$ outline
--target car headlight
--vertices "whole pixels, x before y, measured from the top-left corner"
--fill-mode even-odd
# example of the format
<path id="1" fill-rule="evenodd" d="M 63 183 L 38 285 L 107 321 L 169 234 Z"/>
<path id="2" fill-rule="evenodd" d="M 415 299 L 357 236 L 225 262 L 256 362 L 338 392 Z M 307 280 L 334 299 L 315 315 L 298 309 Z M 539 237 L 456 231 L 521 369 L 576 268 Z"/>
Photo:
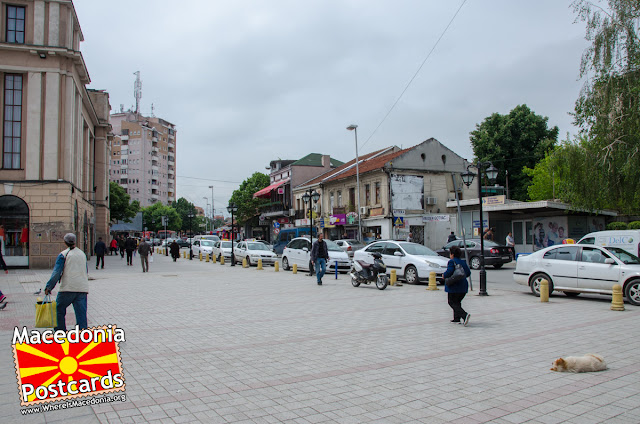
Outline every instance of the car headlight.
<path id="1" fill-rule="evenodd" d="M 431 267 L 434 268 L 447 268 L 447 265 L 443 265 L 433 262 L 426 260 L 425 259 L 425 263 Z"/>

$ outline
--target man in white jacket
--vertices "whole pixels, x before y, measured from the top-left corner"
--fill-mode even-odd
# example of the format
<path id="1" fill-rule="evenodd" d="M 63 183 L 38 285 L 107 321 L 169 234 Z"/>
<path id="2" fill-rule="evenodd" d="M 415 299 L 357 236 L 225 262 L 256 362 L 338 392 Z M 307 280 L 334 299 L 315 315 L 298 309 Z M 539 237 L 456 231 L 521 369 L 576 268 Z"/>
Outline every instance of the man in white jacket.
<path id="1" fill-rule="evenodd" d="M 81 330 L 87 328 L 87 297 L 89 289 L 88 278 L 87 260 L 86 256 L 82 250 L 76 248 L 76 237 L 73 233 L 69 233 L 64 236 L 64 241 L 68 248 L 61 252 L 57 258 L 52 275 L 45 288 L 45 294 L 49 294 L 60 280 L 60 288 L 56 299 L 57 325 L 54 330 L 62 330 L 66 331 L 66 325 L 65 320 L 67 307 L 72 304 L 76 317 L 76 323 Z"/>

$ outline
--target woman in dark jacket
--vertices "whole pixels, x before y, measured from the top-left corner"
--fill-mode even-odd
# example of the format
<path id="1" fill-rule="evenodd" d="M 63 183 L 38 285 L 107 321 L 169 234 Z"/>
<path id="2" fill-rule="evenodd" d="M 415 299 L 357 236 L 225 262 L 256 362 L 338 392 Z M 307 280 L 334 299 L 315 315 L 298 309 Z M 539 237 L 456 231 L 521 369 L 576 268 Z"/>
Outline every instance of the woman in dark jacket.
<path id="1" fill-rule="evenodd" d="M 179 250 L 180 252 L 180 248 L 177 242 L 174 240 L 170 245 L 170 252 L 174 262 L 176 262 L 176 260 L 180 255 Z"/>
<path id="2" fill-rule="evenodd" d="M 471 274 L 470 270 L 465 261 L 461 257 L 461 249 L 455 245 L 450 248 L 450 259 L 447 270 L 444 272 L 443 276 L 445 279 L 449 277 L 454 273 L 456 264 L 461 265 L 465 273 L 465 277 L 450 286 L 445 285 L 445 290 L 448 294 L 448 303 L 454 312 L 452 323 L 462 323 L 467 326 L 471 315 L 462 308 L 461 303 L 463 299 L 468 291 L 468 281 L 466 277 L 470 276 Z"/>

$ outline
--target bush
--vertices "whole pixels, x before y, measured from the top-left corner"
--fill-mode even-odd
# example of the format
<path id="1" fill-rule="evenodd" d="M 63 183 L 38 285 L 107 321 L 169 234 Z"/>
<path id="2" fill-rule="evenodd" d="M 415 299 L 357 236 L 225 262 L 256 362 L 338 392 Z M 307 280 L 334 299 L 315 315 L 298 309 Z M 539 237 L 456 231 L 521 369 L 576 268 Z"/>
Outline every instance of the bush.
<path id="1" fill-rule="evenodd" d="M 627 229 L 640 229 L 640 221 L 633 221 L 628 224 Z"/>
<path id="2" fill-rule="evenodd" d="M 612 222 L 607 225 L 607 230 L 626 230 L 627 228 L 627 224 L 623 222 Z"/>

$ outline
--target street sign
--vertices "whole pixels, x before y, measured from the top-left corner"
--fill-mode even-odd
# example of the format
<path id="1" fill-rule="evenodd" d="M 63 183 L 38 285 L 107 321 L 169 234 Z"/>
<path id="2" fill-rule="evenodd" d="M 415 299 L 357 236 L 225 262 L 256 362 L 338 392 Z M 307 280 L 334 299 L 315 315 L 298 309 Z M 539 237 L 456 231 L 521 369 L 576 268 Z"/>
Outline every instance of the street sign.
<path id="1" fill-rule="evenodd" d="M 280 227 L 280 223 L 279 223 L 276 221 L 274 221 L 273 225 L 275 229 L 279 229 Z"/>
<path id="2" fill-rule="evenodd" d="M 404 218 L 402 217 L 395 217 L 394 222 L 394 226 L 399 227 L 404 227 Z"/>
<path id="3" fill-rule="evenodd" d="M 505 204 L 506 195 L 497 195 L 495 196 L 487 196 L 482 198 L 482 202 L 483 206 L 488 205 L 492 205 Z"/>
<path id="4" fill-rule="evenodd" d="M 404 216 L 406 214 L 406 210 L 402 209 L 394 209 L 393 211 L 393 215 L 396 216 Z"/>

